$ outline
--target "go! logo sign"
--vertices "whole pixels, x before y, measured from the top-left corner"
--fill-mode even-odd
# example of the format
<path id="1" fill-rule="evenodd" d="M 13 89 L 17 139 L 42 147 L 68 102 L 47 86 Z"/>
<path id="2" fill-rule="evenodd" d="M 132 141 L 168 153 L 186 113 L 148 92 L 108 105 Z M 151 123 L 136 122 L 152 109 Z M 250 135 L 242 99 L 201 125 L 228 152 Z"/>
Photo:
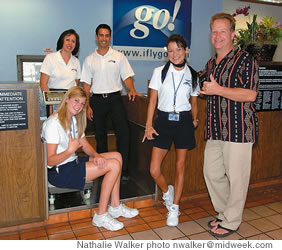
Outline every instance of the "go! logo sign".
<path id="1" fill-rule="evenodd" d="M 172 20 L 169 24 L 170 15 L 169 11 L 166 9 L 161 9 L 155 12 L 156 9 L 148 6 L 142 6 L 136 9 L 135 14 L 136 20 L 133 25 L 135 27 L 129 31 L 132 38 L 138 39 L 142 39 L 146 38 L 149 34 L 149 29 L 146 25 L 141 23 L 142 22 L 146 22 L 144 23 L 151 21 L 153 26 L 156 30 L 160 30 L 166 27 L 166 25 L 169 31 L 173 31 L 175 30 L 175 26 L 174 22 L 177 15 L 179 11 L 181 5 L 181 1 L 180 0 L 176 0 L 172 16 Z M 137 36 L 136 31 L 142 31 L 143 35 L 138 35 Z"/>
<path id="2" fill-rule="evenodd" d="M 154 47 L 162 48 L 166 43 L 167 37 L 174 33 L 182 34 L 186 39 L 190 46 L 191 24 L 191 16 L 192 0 L 117 0 L 113 0 L 113 46 Z"/>

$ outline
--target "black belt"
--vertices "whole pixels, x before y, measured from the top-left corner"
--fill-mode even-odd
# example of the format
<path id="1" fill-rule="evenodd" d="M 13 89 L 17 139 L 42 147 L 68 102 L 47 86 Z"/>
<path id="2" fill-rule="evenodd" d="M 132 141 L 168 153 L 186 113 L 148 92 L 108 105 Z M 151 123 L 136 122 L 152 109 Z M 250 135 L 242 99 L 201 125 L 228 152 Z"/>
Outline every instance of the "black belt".
<path id="1" fill-rule="evenodd" d="M 111 96 L 120 95 L 120 91 L 116 91 L 118 92 L 106 93 L 99 94 L 93 93 L 93 96 L 98 97 L 107 98 Z"/>
<path id="2" fill-rule="evenodd" d="M 174 113 L 172 112 L 166 112 L 158 110 L 157 111 L 157 115 L 160 117 L 168 117 L 169 115 L 169 113 Z M 181 112 L 177 112 L 175 113 L 179 113 L 180 116 L 184 116 L 192 113 L 190 112 L 192 111 L 183 111 Z"/>

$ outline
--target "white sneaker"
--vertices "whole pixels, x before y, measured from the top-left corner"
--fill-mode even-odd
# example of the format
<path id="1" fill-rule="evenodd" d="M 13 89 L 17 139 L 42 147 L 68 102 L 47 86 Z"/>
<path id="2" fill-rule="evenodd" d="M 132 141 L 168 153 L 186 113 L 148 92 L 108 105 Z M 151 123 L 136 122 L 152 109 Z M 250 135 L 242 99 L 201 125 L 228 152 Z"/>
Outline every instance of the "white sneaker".
<path id="1" fill-rule="evenodd" d="M 124 226 L 125 225 L 121 222 L 115 219 L 107 212 L 107 213 L 100 215 L 99 215 L 95 213 L 92 222 L 92 224 L 98 227 L 103 227 L 107 229 L 108 230 L 112 231 L 116 231 L 122 229 Z"/>
<path id="2" fill-rule="evenodd" d="M 125 205 L 122 203 L 121 202 L 119 206 L 114 208 L 115 207 L 109 206 L 108 211 L 110 215 L 114 218 L 117 218 L 121 216 L 127 218 L 132 218 L 138 215 L 139 213 L 140 212 L 136 209 L 130 208 Z"/>
<path id="3" fill-rule="evenodd" d="M 170 226 L 177 226 L 179 222 L 179 218 L 178 218 L 180 214 L 179 209 L 179 205 L 173 204 L 169 207 L 169 211 L 167 217 L 167 225 Z"/>
<path id="4" fill-rule="evenodd" d="M 169 211 L 169 207 L 173 204 L 174 198 L 174 187 L 172 185 L 168 185 L 168 191 L 167 193 L 163 193 L 163 196 L 164 204 Z"/>

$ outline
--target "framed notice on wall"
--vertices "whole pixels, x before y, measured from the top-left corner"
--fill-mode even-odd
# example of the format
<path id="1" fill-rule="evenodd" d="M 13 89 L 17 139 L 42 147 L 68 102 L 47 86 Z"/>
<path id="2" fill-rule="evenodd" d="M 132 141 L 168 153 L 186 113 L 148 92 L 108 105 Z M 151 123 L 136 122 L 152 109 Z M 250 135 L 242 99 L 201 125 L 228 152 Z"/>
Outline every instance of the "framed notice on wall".
<path id="1" fill-rule="evenodd" d="M 13 130 L 28 129 L 27 103 L 27 95 L 26 90 L 0 90 L 0 131 L 9 130 Z"/>
<path id="2" fill-rule="evenodd" d="M 276 62 L 270 62 L 272 63 L 267 63 L 260 65 L 259 69 L 260 79 L 260 89 L 257 97 L 256 106 L 256 110 L 259 111 L 267 111 L 282 110 L 282 104 L 281 100 L 282 90 L 282 63 Z"/>

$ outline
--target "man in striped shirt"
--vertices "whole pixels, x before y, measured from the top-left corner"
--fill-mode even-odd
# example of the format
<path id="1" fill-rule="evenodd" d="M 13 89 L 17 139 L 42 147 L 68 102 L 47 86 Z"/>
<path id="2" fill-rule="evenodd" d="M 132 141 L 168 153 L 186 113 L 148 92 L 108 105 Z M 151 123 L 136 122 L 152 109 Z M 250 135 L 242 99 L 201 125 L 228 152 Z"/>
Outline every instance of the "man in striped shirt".
<path id="1" fill-rule="evenodd" d="M 217 54 L 209 60 L 204 70 L 201 74 L 203 85 L 200 93 L 206 95 L 207 99 L 206 108 L 206 118 L 205 137 L 207 141 L 205 150 L 204 171 L 204 175 L 207 187 L 215 210 L 218 214 L 216 218 L 208 223 L 212 235 L 216 237 L 225 237 L 236 231 L 241 223 L 249 183 L 251 166 L 252 146 L 256 142 L 258 134 L 258 125 L 254 103 L 256 99 L 259 87 L 258 64 L 250 54 L 233 45 L 233 39 L 235 35 L 235 20 L 230 14 L 220 13 L 213 16 L 210 23 L 211 35 L 211 42 Z"/>

